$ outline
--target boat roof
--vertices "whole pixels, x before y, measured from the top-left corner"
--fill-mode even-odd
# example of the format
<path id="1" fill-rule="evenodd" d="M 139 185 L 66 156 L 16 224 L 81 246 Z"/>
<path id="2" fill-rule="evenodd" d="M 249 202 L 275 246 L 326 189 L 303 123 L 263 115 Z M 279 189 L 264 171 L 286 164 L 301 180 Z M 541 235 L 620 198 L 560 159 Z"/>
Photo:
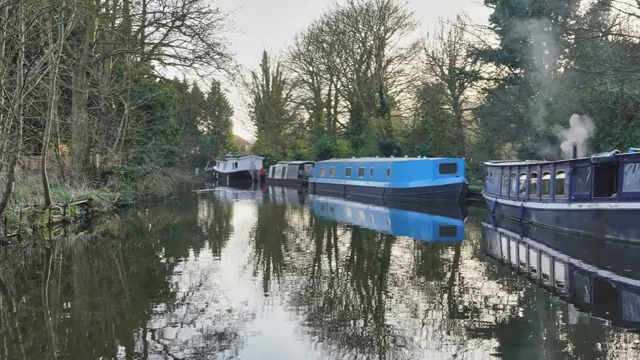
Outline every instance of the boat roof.
<path id="1" fill-rule="evenodd" d="M 264 159 L 264 157 L 252 154 L 243 154 L 233 155 L 229 154 L 222 157 L 217 158 L 217 160 L 221 161 L 233 159 L 238 159 L 248 157 L 254 157 L 260 159 Z"/>
<path id="2" fill-rule="evenodd" d="M 595 153 L 590 156 L 557 160 L 494 160 L 483 163 L 489 166 L 523 166 L 541 164 L 552 164 L 572 162 L 579 161 L 587 161 L 593 158 L 620 157 L 624 157 L 629 156 L 638 155 L 638 152 L 632 150 L 636 148 L 632 148 L 627 152 L 620 152 L 616 150 L 605 152 Z"/>
<path id="3" fill-rule="evenodd" d="M 338 158 L 321 161 L 316 162 L 319 163 L 339 163 L 368 162 L 400 162 L 404 161 L 427 160 L 448 160 L 455 159 L 457 160 L 462 158 L 457 158 L 423 157 L 363 157 L 357 158 Z"/>
<path id="4" fill-rule="evenodd" d="M 314 161 L 300 160 L 296 161 L 280 161 L 275 165 L 297 165 L 309 163 L 315 163 Z"/>

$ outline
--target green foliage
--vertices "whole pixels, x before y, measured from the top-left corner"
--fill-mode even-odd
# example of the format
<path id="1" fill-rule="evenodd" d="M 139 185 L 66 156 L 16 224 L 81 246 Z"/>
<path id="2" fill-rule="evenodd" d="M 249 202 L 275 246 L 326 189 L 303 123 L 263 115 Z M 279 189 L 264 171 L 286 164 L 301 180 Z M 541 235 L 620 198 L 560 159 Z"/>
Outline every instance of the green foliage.
<path id="1" fill-rule="evenodd" d="M 201 151 L 206 157 L 210 158 L 214 156 L 218 156 L 236 149 L 233 139 L 232 124 L 233 109 L 221 87 L 219 82 L 214 80 L 209 91 L 206 99 L 204 105 L 203 113 L 198 122 L 198 127 L 202 132 L 200 145 L 202 145 Z"/>
<path id="2" fill-rule="evenodd" d="M 418 156 L 464 156 L 456 141 L 458 131 L 456 128 L 455 118 L 453 114 L 445 108 L 446 101 L 445 97 L 443 84 L 437 83 L 424 83 L 416 92 L 416 111 L 413 118 L 402 130 L 402 147 L 407 155 Z"/>
<path id="3" fill-rule="evenodd" d="M 180 148 L 183 122 L 188 112 L 186 105 L 187 101 L 187 94 L 180 87 L 180 83 L 174 80 L 159 80 L 150 74 L 143 73 L 132 80 L 131 101 L 139 105 L 130 110 L 130 122 L 129 133 L 125 140 L 125 147 L 126 163 L 132 166 L 147 164 L 152 164 L 156 166 L 175 166 L 180 160 Z"/>
<path id="4" fill-rule="evenodd" d="M 289 107 L 291 103 L 290 94 L 290 85 L 286 79 L 279 63 L 274 64 L 266 51 L 264 51 L 259 72 L 252 72 L 251 95 L 251 118 L 257 130 L 256 139 L 253 151 L 264 154 L 268 154 L 276 158 L 286 158 L 291 150 L 294 134 L 292 133 L 295 116 Z"/>
<path id="5" fill-rule="evenodd" d="M 328 160 L 326 159 L 348 157 L 351 151 L 347 142 L 343 140 L 339 140 L 327 134 L 326 134 L 318 138 L 314 143 L 314 147 L 312 156 L 315 161 Z"/>
<path id="6" fill-rule="evenodd" d="M 556 133 L 554 133 L 550 128 L 541 128 L 535 130 L 531 135 L 520 142 L 517 148 L 518 159 L 527 159 L 554 160 L 561 159 L 560 141 Z"/>

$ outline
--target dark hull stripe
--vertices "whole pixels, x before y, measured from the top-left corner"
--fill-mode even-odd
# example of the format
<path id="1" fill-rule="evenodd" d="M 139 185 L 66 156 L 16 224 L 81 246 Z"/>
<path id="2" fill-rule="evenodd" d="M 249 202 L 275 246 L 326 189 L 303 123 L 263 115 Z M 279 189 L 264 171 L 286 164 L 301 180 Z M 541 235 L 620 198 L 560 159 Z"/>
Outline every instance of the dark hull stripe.
<path id="1" fill-rule="evenodd" d="M 555 209 L 535 209 L 524 206 L 516 206 L 485 198 L 491 212 L 521 221 L 547 227 L 558 230 L 589 236 L 627 241 L 640 242 L 640 227 L 635 225 L 640 217 L 640 209 L 621 209 L 613 207 L 609 208 L 603 207 L 597 209 L 585 210 L 572 209 L 568 208 L 563 210 Z"/>
<path id="2" fill-rule="evenodd" d="M 415 188 L 394 188 L 372 187 L 353 185 L 349 185 L 318 183 L 310 183 L 310 193 L 344 197 L 370 197 L 381 198 L 386 200 L 407 201 L 412 202 L 430 200 L 449 200 L 458 201 L 466 197 L 467 185 L 466 183 L 451 184 L 439 186 L 435 186 Z"/>

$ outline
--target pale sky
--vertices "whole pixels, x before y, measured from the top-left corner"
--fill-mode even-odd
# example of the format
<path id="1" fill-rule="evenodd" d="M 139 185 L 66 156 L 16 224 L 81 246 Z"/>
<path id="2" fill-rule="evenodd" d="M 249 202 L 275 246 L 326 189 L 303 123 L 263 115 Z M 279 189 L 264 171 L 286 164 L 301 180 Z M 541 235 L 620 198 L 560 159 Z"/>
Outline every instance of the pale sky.
<path id="1" fill-rule="evenodd" d="M 271 53 L 277 54 L 293 41 L 295 35 L 306 28 L 312 21 L 320 17 L 330 6 L 335 0 L 214 0 L 222 9 L 235 10 L 232 19 L 235 32 L 229 35 L 232 50 L 236 55 L 236 60 L 244 67 L 250 70 L 256 68 L 259 64 L 262 53 L 265 49 Z M 415 18 L 421 23 L 420 33 L 425 34 L 437 22 L 438 18 L 453 19 L 455 15 L 463 12 L 470 16 L 473 21 L 479 23 L 486 23 L 491 10 L 481 5 L 482 0 L 407 0 L 408 6 L 414 13 Z M 242 98 L 233 84 L 226 84 L 225 89 L 229 91 L 230 99 L 234 108 L 234 133 L 252 142 L 253 138 L 247 113 L 247 100 Z M 343 0 L 337 0 L 338 4 Z"/>

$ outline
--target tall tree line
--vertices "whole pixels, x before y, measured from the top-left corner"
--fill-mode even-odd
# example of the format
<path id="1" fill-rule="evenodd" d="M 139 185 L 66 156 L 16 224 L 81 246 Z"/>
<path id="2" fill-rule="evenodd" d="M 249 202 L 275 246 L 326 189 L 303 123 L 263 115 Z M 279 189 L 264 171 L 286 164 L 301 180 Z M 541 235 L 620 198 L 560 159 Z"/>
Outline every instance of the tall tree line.
<path id="1" fill-rule="evenodd" d="M 435 30 L 426 36 L 418 36 L 416 18 L 402 0 L 349 0 L 332 7 L 292 39 L 292 45 L 278 57 L 265 53 L 259 70 L 252 74 L 251 91 L 252 120 L 258 129 L 256 151 L 278 159 L 304 157 L 318 160 L 338 156 L 413 155 L 466 157 L 471 170 L 479 175 L 482 161 L 493 158 L 532 157 L 560 157 L 560 129 L 568 127 L 572 114 L 587 115 L 593 119 L 595 131 L 589 141 L 593 151 L 640 145 L 640 131 L 636 130 L 640 120 L 640 66 L 640 3 L 614 0 L 485 0 L 483 4 L 492 10 L 487 25 L 474 24 L 463 14 L 435 25 Z M 264 87 L 268 83 L 281 88 L 277 93 Z M 263 102 L 267 96 L 273 97 L 270 103 Z"/>
<path id="2" fill-rule="evenodd" d="M 48 187 L 47 161 L 53 161 L 61 171 L 59 175 L 69 182 L 97 177 L 106 167 L 165 166 L 177 164 L 185 154 L 198 153 L 202 150 L 217 152 L 230 145 L 232 109 L 218 82 L 214 81 L 206 98 L 198 88 L 183 81 L 166 79 L 161 75 L 163 69 L 172 68 L 198 71 L 209 84 L 212 72 L 221 76 L 231 72 L 233 60 L 224 37 L 227 26 L 227 14 L 208 0 L 145 0 L 133 2 L 129 0 L 2 0 L 0 4 L 0 169 L 4 187 L 0 207 L 0 215 L 8 204 L 15 182 L 17 165 L 23 155 L 42 156 L 42 177 L 45 190 L 44 206 L 52 205 Z"/>

